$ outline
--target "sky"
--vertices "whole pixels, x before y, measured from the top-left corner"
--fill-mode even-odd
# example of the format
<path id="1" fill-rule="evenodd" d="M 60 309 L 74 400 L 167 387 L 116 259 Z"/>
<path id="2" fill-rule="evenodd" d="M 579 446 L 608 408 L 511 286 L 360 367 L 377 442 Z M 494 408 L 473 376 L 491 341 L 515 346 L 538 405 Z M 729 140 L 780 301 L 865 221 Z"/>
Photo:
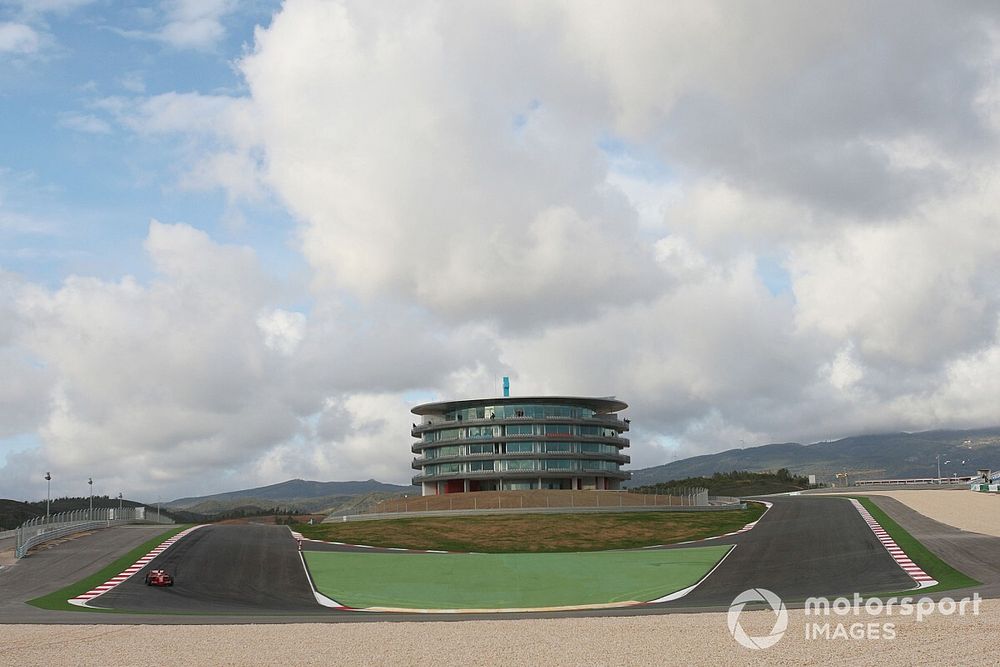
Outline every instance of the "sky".
<path id="1" fill-rule="evenodd" d="M 1000 425 L 1000 10 L 994 2 L 602 2 L 585 0 L 448 2 L 167 0 L 157 4 L 106 0 L 0 0 L 0 498 L 43 499 L 48 471 L 54 496 L 105 493 L 150 501 L 231 490 L 295 479 L 410 481 L 410 407 L 428 400 L 496 396 L 508 374 L 514 395 L 614 395 L 629 403 L 633 468 L 768 442 L 813 442 L 866 433 Z"/>

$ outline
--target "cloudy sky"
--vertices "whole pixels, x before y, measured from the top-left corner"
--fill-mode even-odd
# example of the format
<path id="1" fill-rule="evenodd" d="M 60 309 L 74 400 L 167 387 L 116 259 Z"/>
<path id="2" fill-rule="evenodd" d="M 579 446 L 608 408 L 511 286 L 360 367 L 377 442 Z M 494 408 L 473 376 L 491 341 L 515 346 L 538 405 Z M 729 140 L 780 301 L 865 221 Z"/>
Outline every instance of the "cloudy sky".
<path id="1" fill-rule="evenodd" d="M 44 472 L 53 472 L 53 495 L 85 494 L 88 475 L 98 491 L 154 501 L 292 479 L 409 481 L 410 406 L 428 399 L 497 395 L 501 375 L 511 375 L 514 394 L 616 395 L 631 404 L 633 462 L 636 468 L 744 445 L 829 439 L 867 432 L 1000 425 L 1000 12 L 994 2 L 518 2 L 164 0 L 161 4 L 78 0 L 0 0 L 0 497 L 44 498 Z"/>

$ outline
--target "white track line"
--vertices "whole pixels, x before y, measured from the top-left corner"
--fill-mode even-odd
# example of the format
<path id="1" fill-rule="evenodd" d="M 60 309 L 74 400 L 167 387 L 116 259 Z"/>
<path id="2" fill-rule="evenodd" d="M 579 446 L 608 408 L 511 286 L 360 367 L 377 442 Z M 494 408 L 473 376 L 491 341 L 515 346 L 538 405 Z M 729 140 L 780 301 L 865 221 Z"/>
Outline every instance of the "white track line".
<path id="1" fill-rule="evenodd" d="M 911 560 L 909 556 L 902 550 L 862 504 L 854 498 L 849 498 L 851 502 L 871 529 L 877 538 L 893 559 L 916 584 L 916 588 L 921 589 L 936 585 L 938 582 L 927 574 Z"/>
<path id="2" fill-rule="evenodd" d="M 673 546 L 688 545 L 738 535 L 752 530 L 773 506 L 769 501 L 755 500 L 749 502 L 758 502 L 766 506 L 765 512 L 755 521 L 747 524 L 741 529 L 721 535 L 670 544 L 658 545 L 652 545 L 641 548 L 645 549 L 652 549 Z"/>
<path id="3" fill-rule="evenodd" d="M 412 549 L 396 547 L 380 547 L 376 546 L 306 538 L 300 534 L 292 531 L 297 540 L 332 545 L 364 549 L 379 549 L 393 551 L 401 551 L 419 553 L 451 554 L 470 553 L 480 553 L 478 552 L 468 552 L 437 550 Z M 669 544 L 650 545 L 639 548 L 643 549 L 653 549 L 674 546 L 686 545 L 738 535 L 753 529 L 757 524 L 771 508 L 773 504 L 767 501 L 759 500 L 750 501 L 765 505 L 765 512 L 755 521 L 747 524 L 739 530 L 716 536 Z M 634 549 L 612 549 L 611 551 L 626 551 Z"/>
<path id="4" fill-rule="evenodd" d="M 613 603 L 555 607 L 522 608 L 474 609 L 430 609 L 379 607 L 355 608 L 344 606 L 318 592 L 314 586 L 304 558 L 302 560 L 306 575 L 318 602 L 324 606 L 349 611 L 360 611 L 388 613 L 410 613 L 429 614 L 433 613 L 448 614 L 479 613 L 541 612 L 615 608 L 663 603 L 683 598 L 694 590 L 710 576 L 735 549 L 735 544 L 715 565 L 712 569 L 693 585 L 647 602 L 637 601 L 628 601 Z M 764 513 L 755 521 L 747 524 L 741 529 L 722 535 L 668 545 L 655 545 L 642 548 L 647 549 L 667 546 L 686 545 L 740 534 L 751 530 L 761 521 L 774 504 L 766 501 L 753 501 L 762 503 L 766 508 Z M 305 538 L 299 533 L 292 531 L 293 537 L 299 541 L 299 547 L 301 552 L 301 542 L 306 541 L 359 548 L 380 548 L 370 546 Z M 411 551 L 419 553 L 465 553 L 434 550 L 412 550 L 398 548 L 384 548 L 394 551 Z"/>
<path id="5" fill-rule="evenodd" d="M 725 554 L 713 568 L 696 583 L 688 587 L 675 592 L 647 602 L 646 604 L 652 604 L 663 603 L 679 599 L 684 597 L 695 589 L 710 576 L 711 576 L 718 567 L 722 565 L 723 561 L 736 550 L 737 545 L 733 545 L 731 549 Z"/>
<path id="6" fill-rule="evenodd" d="M 349 611 L 353 609 L 342 604 L 320 593 L 315 586 L 307 565 L 302 551 L 301 544 L 304 538 L 302 534 L 292 530 L 288 527 L 293 537 L 298 543 L 300 560 L 302 564 L 306 577 L 317 603 L 325 607 L 335 609 Z"/>
<path id="7" fill-rule="evenodd" d="M 83 607 L 89 607 L 89 602 L 116 587 L 138 572 L 150 562 L 179 540 L 203 525 L 197 525 L 180 532 L 166 540 L 123 571 L 102 584 L 82 594 L 68 600 L 70 604 Z"/>

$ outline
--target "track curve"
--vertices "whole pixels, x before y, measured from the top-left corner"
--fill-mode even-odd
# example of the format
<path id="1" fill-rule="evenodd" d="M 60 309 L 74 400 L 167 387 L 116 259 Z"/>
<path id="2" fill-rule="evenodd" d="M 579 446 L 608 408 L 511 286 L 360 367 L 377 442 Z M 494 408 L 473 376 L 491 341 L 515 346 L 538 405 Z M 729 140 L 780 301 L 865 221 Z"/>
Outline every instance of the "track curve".
<path id="1" fill-rule="evenodd" d="M 753 530 L 713 540 L 710 544 L 736 544 L 736 548 L 715 571 L 690 593 L 679 600 L 627 610 L 609 610 L 589 613 L 650 613 L 727 607 L 738 593 L 750 588 L 768 588 L 788 602 L 810 597 L 872 593 L 912 588 L 913 582 L 890 557 L 859 514 L 846 499 L 813 497 L 767 498 L 774 504 Z M 217 614 L 282 614 L 303 615 L 358 614 L 324 609 L 316 603 L 294 539 L 287 527 L 255 525 L 215 525 L 192 533 L 149 564 L 148 568 L 162 568 L 175 575 L 174 588 L 149 588 L 143 582 L 144 570 L 115 589 L 90 603 L 94 606 L 129 611 Z M 304 550 L 358 551 L 354 547 L 304 541 Z M 665 549 L 684 549 L 688 545 L 672 545 Z M 405 563 L 405 552 L 397 552 Z M 393 614 L 398 619 L 408 614 Z"/>
<path id="2" fill-rule="evenodd" d="M 257 525 L 214 525 L 201 528 L 179 541 L 127 581 L 90 603 L 92 607 L 137 611 L 221 613 L 313 612 L 319 610 L 298 553 L 296 542 L 286 527 Z M 165 588 L 145 586 L 144 575 L 150 569 L 165 569 L 175 577 L 174 586 Z"/>

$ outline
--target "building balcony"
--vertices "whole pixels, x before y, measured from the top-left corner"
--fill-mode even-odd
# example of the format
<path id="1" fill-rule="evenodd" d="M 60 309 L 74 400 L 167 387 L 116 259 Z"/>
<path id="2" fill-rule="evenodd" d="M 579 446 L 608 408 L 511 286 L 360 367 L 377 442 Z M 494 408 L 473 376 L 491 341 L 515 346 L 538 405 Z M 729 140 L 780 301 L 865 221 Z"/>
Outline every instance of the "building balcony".
<path id="1" fill-rule="evenodd" d="M 613 428 L 620 432 L 625 432 L 629 430 L 629 420 L 621 419 L 611 416 L 597 416 L 589 418 L 579 418 L 551 416 L 553 417 L 523 417 L 489 418 L 469 420 L 448 420 L 440 419 L 420 424 L 414 424 L 411 430 L 412 437 L 421 437 L 424 432 L 448 428 L 454 428 L 462 426 L 477 426 L 516 423 L 557 423 L 579 425 L 595 425 Z"/>
<path id="2" fill-rule="evenodd" d="M 411 481 L 415 485 L 419 485 L 424 482 L 430 482 L 465 479 L 528 480 L 535 479 L 551 479 L 601 477 L 623 480 L 631 479 L 631 473 L 627 471 L 589 470 L 543 470 L 521 471 L 493 471 L 475 471 L 430 475 L 419 474 L 412 477 Z"/>
<path id="3" fill-rule="evenodd" d="M 482 444 L 531 441 L 556 442 L 569 440 L 616 445 L 620 448 L 630 447 L 630 439 L 614 436 L 600 436 L 565 434 L 520 435 L 495 436 L 480 438 L 454 438 L 429 442 L 418 441 L 411 445 L 411 452 L 417 453 L 430 447 L 462 445 L 463 444 Z"/>
<path id="4" fill-rule="evenodd" d="M 503 454 L 491 453 L 432 458 L 420 457 L 413 457 L 411 464 L 412 469 L 420 469 L 425 466 L 442 463 L 459 463 L 469 461 L 494 460 L 551 460 L 555 459 L 562 460 L 585 461 L 608 461 L 624 465 L 630 463 L 630 456 L 621 454 L 617 455 L 598 453 L 566 452 L 549 452 L 541 453 L 535 452 L 533 453 L 507 453 Z"/>

